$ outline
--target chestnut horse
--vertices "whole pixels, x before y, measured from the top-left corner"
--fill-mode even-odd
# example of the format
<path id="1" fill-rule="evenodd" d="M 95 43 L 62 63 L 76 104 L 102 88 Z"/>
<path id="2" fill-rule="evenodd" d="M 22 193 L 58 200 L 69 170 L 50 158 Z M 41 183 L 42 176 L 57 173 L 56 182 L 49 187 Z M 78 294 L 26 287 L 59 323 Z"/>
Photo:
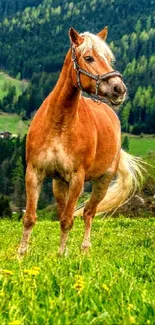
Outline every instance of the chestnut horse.
<path id="1" fill-rule="evenodd" d="M 124 100 L 126 96 L 126 87 L 119 72 L 115 71 L 112 66 L 114 59 L 113 53 L 105 42 L 107 34 L 107 26 L 97 36 L 87 32 L 80 34 L 72 28 L 69 31 L 71 46 L 66 56 L 59 79 L 54 89 L 45 100 L 33 119 L 27 136 L 26 155 L 27 162 L 26 181 L 27 202 L 26 209 L 23 219 L 24 228 L 22 240 L 19 249 L 19 254 L 22 255 L 26 252 L 31 231 L 36 221 L 36 209 L 42 182 L 46 176 L 51 176 L 53 180 L 53 191 L 58 207 L 58 214 L 60 222 L 61 234 L 59 253 L 63 253 L 65 249 L 69 230 L 72 228 L 73 223 L 75 206 L 83 188 L 85 180 L 91 180 L 93 184 L 91 196 L 84 209 L 83 216 L 85 224 L 85 230 L 82 248 L 87 249 L 90 245 L 90 235 L 92 220 L 97 211 L 110 211 L 121 205 L 135 189 L 139 181 L 140 168 L 136 159 L 121 150 L 121 132 L 119 119 L 113 109 L 119 106 Z M 81 89 L 89 94 L 91 98 L 81 96 Z M 109 186 L 114 178 L 113 184 Z"/>

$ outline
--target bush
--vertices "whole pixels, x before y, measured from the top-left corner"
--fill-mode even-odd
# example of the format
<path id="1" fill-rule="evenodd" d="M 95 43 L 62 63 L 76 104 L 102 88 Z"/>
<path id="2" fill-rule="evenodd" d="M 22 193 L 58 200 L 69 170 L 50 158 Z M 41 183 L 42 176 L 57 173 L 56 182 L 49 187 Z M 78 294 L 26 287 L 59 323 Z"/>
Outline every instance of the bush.
<path id="1" fill-rule="evenodd" d="M 129 150 L 129 137 L 127 136 L 125 136 L 122 143 L 122 148 L 126 151 L 128 152 Z"/>
<path id="2" fill-rule="evenodd" d="M 144 124 L 142 124 L 138 123 L 140 124 L 136 124 L 133 126 L 132 133 L 132 134 L 139 135 L 142 133 L 146 133 L 146 129 Z"/>
<path id="3" fill-rule="evenodd" d="M 0 218 L 4 218 L 7 217 L 11 218 L 12 216 L 12 212 L 11 210 L 8 196 L 1 194 L 0 195 Z"/>

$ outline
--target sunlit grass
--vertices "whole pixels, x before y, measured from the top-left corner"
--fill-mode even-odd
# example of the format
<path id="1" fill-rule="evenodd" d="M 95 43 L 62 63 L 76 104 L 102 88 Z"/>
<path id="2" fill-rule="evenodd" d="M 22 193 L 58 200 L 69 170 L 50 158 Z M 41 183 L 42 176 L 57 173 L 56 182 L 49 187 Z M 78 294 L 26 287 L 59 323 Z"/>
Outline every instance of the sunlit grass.
<path id="1" fill-rule="evenodd" d="M 129 152 L 134 155 L 137 156 L 145 156 L 149 153 L 153 152 L 154 151 L 155 153 L 155 137 L 145 137 L 145 136 L 141 138 L 139 137 L 133 137 L 133 136 L 129 138 Z"/>
<path id="2" fill-rule="evenodd" d="M 25 121 L 21 120 L 20 116 L 16 114 L 10 114 L 2 113 L 1 111 L 0 118 L 0 132 L 4 132 L 7 131 L 12 133 L 13 134 L 23 136 L 27 133 L 29 123 L 30 123 L 29 121 Z"/>
<path id="3" fill-rule="evenodd" d="M 117 219 L 94 219 L 92 234 L 92 251 L 86 256 L 79 251 L 83 235 L 83 222 L 76 220 L 74 227 L 70 234 L 68 246 L 69 250 L 69 256 L 61 258 L 57 256 L 57 252 L 59 241 L 59 226 L 58 222 L 43 221 L 38 223 L 33 231 L 28 255 L 21 262 L 17 258 L 16 252 L 21 236 L 22 223 L 7 221 L 0 221 L 0 259 L 1 263 L 0 288 L 1 309 L 0 316 L 0 324 L 11 324 L 14 320 L 17 324 L 32 325 L 52 324 L 97 325 L 104 324 L 115 325 L 120 324 L 124 325 L 133 324 L 154 324 L 155 314 L 155 259 L 154 255 L 155 245 L 155 220 L 151 218 L 127 219 L 121 217 Z"/>
<path id="4" fill-rule="evenodd" d="M 27 86 L 28 82 L 24 81 L 21 81 L 11 77 L 7 74 L 2 71 L 0 71 L 0 100 L 2 100 L 6 95 L 7 97 L 10 87 L 15 86 L 16 90 L 16 96 L 19 97 L 23 91 L 24 91 Z"/>

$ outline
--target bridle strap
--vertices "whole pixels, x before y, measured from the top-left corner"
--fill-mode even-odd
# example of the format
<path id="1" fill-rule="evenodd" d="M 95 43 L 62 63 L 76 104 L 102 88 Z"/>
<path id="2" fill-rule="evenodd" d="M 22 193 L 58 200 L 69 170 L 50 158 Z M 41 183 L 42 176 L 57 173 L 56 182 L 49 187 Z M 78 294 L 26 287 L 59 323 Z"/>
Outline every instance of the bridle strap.
<path id="1" fill-rule="evenodd" d="M 110 78 L 114 77 L 118 77 L 122 79 L 122 76 L 118 71 L 114 70 L 108 73 L 101 75 L 95 75 L 85 70 L 80 67 L 77 61 L 77 58 L 75 50 L 75 47 L 72 42 L 71 44 L 72 60 L 72 61 L 74 65 L 74 69 L 76 70 L 77 76 L 77 84 L 79 89 L 85 92 L 90 95 L 91 98 L 92 96 L 92 99 L 99 102 L 102 101 L 107 102 L 107 99 L 103 96 L 99 96 L 98 94 L 98 90 L 100 83 L 100 82 L 105 81 Z M 87 76 L 96 81 L 96 89 L 95 94 L 89 93 L 85 90 L 83 88 L 80 81 L 80 73 L 81 73 Z"/>

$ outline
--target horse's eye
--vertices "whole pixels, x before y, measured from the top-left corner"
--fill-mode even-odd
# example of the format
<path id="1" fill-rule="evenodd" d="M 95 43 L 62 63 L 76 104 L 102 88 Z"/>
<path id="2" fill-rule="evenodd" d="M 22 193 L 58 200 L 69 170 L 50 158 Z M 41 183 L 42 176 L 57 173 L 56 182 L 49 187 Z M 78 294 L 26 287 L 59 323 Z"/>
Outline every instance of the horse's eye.
<path id="1" fill-rule="evenodd" d="M 94 61 L 94 58 L 91 56 L 87 56 L 83 58 L 85 59 L 85 61 L 90 63 Z"/>

